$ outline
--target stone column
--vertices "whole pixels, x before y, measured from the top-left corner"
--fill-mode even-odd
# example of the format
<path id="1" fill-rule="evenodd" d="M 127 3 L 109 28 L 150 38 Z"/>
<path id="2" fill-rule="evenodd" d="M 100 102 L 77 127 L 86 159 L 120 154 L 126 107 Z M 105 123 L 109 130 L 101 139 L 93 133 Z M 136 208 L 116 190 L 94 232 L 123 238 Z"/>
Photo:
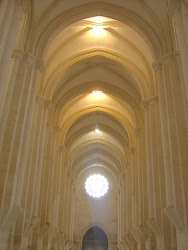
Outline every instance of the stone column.
<path id="1" fill-rule="evenodd" d="M 48 123 L 46 126 L 45 141 L 43 157 L 42 165 L 41 182 L 40 198 L 39 203 L 39 215 L 41 222 L 41 228 L 46 228 L 47 218 L 47 206 L 48 192 L 47 194 L 49 180 L 49 176 L 50 170 L 49 171 L 50 165 L 50 161 L 51 153 L 50 155 L 51 150 L 52 138 L 52 130 L 51 125 L 50 127 Z"/>
<path id="2" fill-rule="evenodd" d="M 67 207 L 67 200 L 68 184 L 68 169 L 66 161 L 64 164 L 64 170 L 63 174 L 64 178 L 63 185 L 62 200 L 62 204 L 61 204 L 63 212 L 62 210 L 62 222 L 61 220 L 62 225 L 61 226 L 64 233 L 67 234 L 66 229 L 66 221 L 67 213 L 66 215 Z"/>
<path id="3" fill-rule="evenodd" d="M 60 170 L 59 176 L 58 189 L 59 203 L 58 207 L 59 207 L 58 211 L 57 220 L 58 226 L 61 232 L 61 223 L 62 213 L 62 209 L 63 209 L 61 205 L 62 203 L 63 184 L 64 178 L 63 179 L 64 175 L 64 166 L 63 162 L 64 154 L 64 148 L 65 147 L 61 146 L 59 148 L 59 172 Z"/>
<path id="4" fill-rule="evenodd" d="M 2 105 L 3 97 L 5 90 L 7 86 L 6 83 L 6 79 L 9 67 L 11 56 L 12 50 L 13 48 L 16 35 L 17 28 L 23 11 L 24 11 L 24 4 L 20 1 L 14 1 L 8 0 L 6 1 L 4 0 L 2 4 L 2 8 L 1 13 L 2 22 L 0 24 L 1 31 L 0 40 L 1 45 L 0 50 L 0 83 L 1 81 L 0 88 L 0 106 Z"/>
<path id="5" fill-rule="evenodd" d="M 52 132 L 52 140 L 51 151 L 48 152 L 51 154 L 49 165 L 50 163 L 49 174 L 50 172 L 49 179 L 49 183 L 47 192 L 48 194 L 48 203 L 47 201 L 48 209 L 47 207 L 48 211 L 47 221 L 51 223 L 53 222 L 53 217 L 54 205 L 53 201 L 54 191 L 53 186 L 54 188 L 54 182 L 56 182 L 55 178 L 54 180 L 55 168 L 55 159 L 56 153 L 57 147 L 56 149 L 57 139 L 57 135 L 59 131 L 59 127 L 58 127 L 53 124 L 49 124 L 51 127 L 53 131 Z"/>
<path id="6" fill-rule="evenodd" d="M 24 54 L 23 50 L 14 50 L 12 53 L 11 61 L 8 74 L 7 77 L 6 84 L 6 88 L 4 91 L 3 96 L 1 100 L 0 113 L 0 148 L 2 147 L 3 137 L 5 132 L 6 124 L 8 116 L 8 112 L 10 108 L 11 99 L 13 94 L 14 86 L 16 82 L 16 76 L 18 72 L 18 68 L 21 60 L 22 59 Z"/>
<path id="7" fill-rule="evenodd" d="M 187 132 L 188 128 L 187 121 L 185 89 L 180 76 L 181 72 L 179 70 L 179 58 L 175 55 L 169 55 L 162 58 L 160 62 L 154 65 L 154 69 L 156 70 L 159 92 L 159 100 L 161 120 L 162 138 L 162 142 L 164 158 L 166 193 L 166 208 L 164 211 L 170 220 L 175 225 L 177 232 L 177 241 L 178 249 L 184 250 L 188 248 L 187 218 L 187 209 L 188 211 L 187 202 L 188 198 L 185 192 L 188 190 L 188 184 L 185 178 L 188 174 L 188 156 L 187 151 L 188 145 Z"/>
<path id="8" fill-rule="evenodd" d="M 72 207 L 71 208 L 72 192 L 72 186 L 73 182 L 71 172 L 68 172 L 68 176 L 67 187 L 66 202 L 67 202 L 66 205 L 65 216 L 66 214 L 65 223 L 66 231 L 65 231 L 67 235 L 69 240 L 70 240 L 70 227 L 71 227 L 70 223 Z"/>
<path id="9" fill-rule="evenodd" d="M 138 249 L 145 249 L 146 245 L 147 237 L 147 229 L 146 222 L 148 219 L 147 209 L 148 205 L 147 192 L 147 184 L 144 183 L 147 181 L 147 174 L 145 170 L 145 149 L 144 130 L 144 126 L 142 125 L 136 128 L 135 127 L 135 132 L 137 139 L 137 176 L 136 180 L 137 184 L 137 226 L 134 230 L 133 232 L 134 236 L 138 243 Z"/>
<path id="10" fill-rule="evenodd" d="M 55 225 L 60 229 L 61 224 L 60 221 L 60 209 L 61 211 L 62 207 L 60 207 L 60 204 L 61 194 L 63 190 L 62 191 L 63 174 L 63 164 L 62 166 L 63 159 L 63 155 L 64 147 L 59 145 L 57 146 L 58 154 L 58 158 L 56 164 L 57 164 L 56 179 L 57 180 L 56 185 L 57 203 L 55 211 Z"/>
<path id="11" fill-rule="evenodd" d="M 148 206 L 149 218 L 153 218 L 154 216 L 154 202 L 153 198 L 154 198 L 153 184 L 152 171 L 151 167 L 152 163 L 151 158 L 152 153 L 151 151 L 152 147 L 151 142 L 150 123 L 151 118 L 150 117 L 149 109 L 148 108 L 148 104 L 145 102 L 142 104 L 145 112 L 145 139 L 146 145 L 145 143 L 146 149 L 146 156 L 147 174 L 147 178 L 148 196 Z"/>
<path id="12" fill-rule="evenodd" d="M 48 101 L 47 100 L 40 97 L 38 97 L 40 103 L 41 100 L 40 108 L 43 110 L 41 110 L 42 114 L 41 113 L 42 118 L 42 122 L 41 127 L 42 129 L 40 137 L 40 146 L 38 150 L 37 169 L 35 189 L 36 191 L 35 195 L 33 211 L 33 215 L 34 217 L 38 217 L 39 215 L 39 204 L 41 185 L 41 180 L 43 163 L 44 155 L 46 129 L 47 125 L 47 119 L 48 111 L 52 104 Z"/>
<path id="13" fill-rule="evenodd" d="M 25 212 L 25 216 L 29 222 L 32 216 L 36 216 L 36 211 L 35 213 L 33 212 L 34 200 L 36 203 L 36 196 L 35 198 L 36 192 L 35 185 L 38 168 L 37 164 L 40 156 L 39 151 L 41 140 L 43 120 L 44 107 L 45 99 L 41 97 L 38 96 L 36 99 L 35 109 L 32 126 L 33 132 L 31 135 L 30 145 L 30 149 L 28 153 L 29 160 L 27 161 L 29 173 L 27 170 L 27 175 L 29 175 L 29 178 L 25 184 L 26 185 L 28 185 L 27 190 L 28 190 L 25 198 L 26 198 Z"/>
<path id="14" fill-rule="evenodd" d="M 23 123 L 21 137 L 19 138 L 21 143 L 20 146 L 18 154 L 17 171 L 17 176 L 19 176 L 18 181 L 16 187 L 16 196 L 15 198 L 17 203 L 20 203 L 21 201 L 23 186 L 24 177 L 26 164 L 27 154 L 29 146 L 30 131 L 32 122 L 34 106 L 35 102 L 36 93 L 38 85 L 38 80 L 40 72 L 43 70 L 43 62 L 40 60 L 36 60 L 36 58 L 28 55 L 27 56 L 31 57 L 32 63 L 29 70 L 32 71 L 27 75 L 26 80 L 26 84 L 23 91 L 23 99 L 21 104 L 20 115 L 24 115 L 24 119 L 21 117 L 18 123 L 23 121 Z"/>
<path id="15" fill-rule="evenodd" d="M 23 51 L 14 51 L 13 55 L 12 56 L 12 61 L 7 82 L 8 86 L 9 86 L 7 91 L 8 93 L 6 97 L 6 101 L 4 101 L 4 106 L 3 104 L 1 108 L 0 127 L 0 183 L 1 181 L 0 190 L 0 202 L 2 202 L 2 196 L 6 178 L 7 168 L 9 153 L 7 146 L 10 142 L 9 140 L 5 141 L 5 131 L 7 124 L 8 117 L 10 104 L 12 95 L 16 81 L 16 76 L 18 72 L 18 68 L 23 55 Z M 4 148 L 5 150 L 3 152 L 3 141 L 4 143 Z M 14 117 L 13 116 L 12 119 L 12 123 L 14 119 Z"/>
<path id="16" fill-rule="evenodd" d="M 136 189 L 137 183 L 136 179 L 137 159 L 137 149 L 138 148 L 134 147 L 130 149 L 131 159 L 131 177 L 130 175 L 131 181 L 131 187 L 130 187 L 132 191 L 131 197 L 132 209 L 132 229 L 133 231 L 136 227 L 137 218 L 136 209 L 137 205 L 136 200 Z"/>
<path id="17" fill-rule="evenodd" d="M 72 193 L 71 198 L 72 196 L 71 201 L 71 210 L 70 223 L 71 227 L 70 225 L 70 233 L 69 231 L 71 241 L 73 241 L 74 224 L 74 220 L 75 208 L 75 202 L 76 196 L 75 198 L 76 189 L 75 184 L 73 179 Z"/>
<path id="18" fill-rule="evenodd" d="M 137 154 L 135 146 L 134 148 L 130 148 L 129 153 L 130 157 L 130 164 L 126 164 L 128 165 L 128 168 L 126 170 L 126 180 L 127 186 L 126 184 L 127 194 L 126 193 L 127 199 L 126 198 L 127 207 L 127 212 L 126 219 L 128 222 L 126 226 L 127 229 L 126 230 L 125 235 L 122 242 L 120 242 L 119 247 L 122 249 L 126 248 L 132 250 L 137 247 L 137 243 L 132 233 L 136 227 L 136 195 L 135 178 L 136 164 L 136 160 Z"/>
<path id="19" fill-rule="evenodd" d="M 29 141 L 30 146 L 27 159 L 27 167 L 24 179 L 24 191 L 22 197 L 22 206 L 24 209 L 24 216 L 23 221 L 20 226 L 24 228 L 17 228 L 17 231 L 23 232 L 22 248 L 25 249 L 25 243 L 26 239 L 28 240 L 30 235 L 33 230 L 36 230 L 36 226 L 38 226 L 39 222 L 38 206 L 39 200 L 41 181 L 41 177 L 42 165 L 41 163 L 43 158 L 44 144 L 44 138 L 46 127 L 47 111 L 49 104 L 43 97 L 37 96 L 36 100 L 35 109 L 34 115 L 32 121 L 32 129 L 30 137 L 30 143 Z M 32 238 L 34 239 L 36 235 L 34 231 Z"/>
<path id="20" fill-rule="evenodd" d="M 130 230 L 132 230 L 132 213 L 133 215 L 132 208 L 132 185 L 131 170 L 132 172 L 131 167 L 132 169 L 131 162 L 130 164 L 127 171 L 127 184 L 128 192 L 127 196 L 128 208 L 128 218 L 127 216 L 128 224 L 128 231 L 126 235 L 126 238 Z"/>
<path id="21" fill-rule="evenodd" d="M 129 216 L 129 194 L 128 179 L 129 179 L 128 174 L 128 163 L 126 164 L 125 175 L 125 234 L 127 234 L 129 230 L 129 218 L 128 220 Z M 124 235 L 123 236 L 124 238 Z"/>
<path id="22" fill-rule="evenodd" d="M 15 226 L 11 227 L 11 228 L 9 232 L 9 237 L 8 241 L 7 250 L 14 250 L 14 240 L 15 230 Z"/>
<path id="23" fill-rule="evenodd" d="M 186 39 L 187 26 L 188 25 L 184 26 L 182 10 L 183 5 L 183 1 L 173 0 L 175 1 L 170 1 L 168 8 L 168 14 L 172 22 L 172 27 L 174 32 L 174 36 L 176 41 L 177 50 L 180 51 L 182 63 L 183 74 L 185 83 L 185 87 L 187 95 L 187 100 L 188 98 L 188 69 L 187 71 L 188 65 L 188 42 Z"/>
<path id="24" fill-rule="evenodd" d="M 45 142 L 45 146 L 43 156 L 42 169 L 41 178 L 40 197 L 38 205 L 36 204 L 38 207 L 38 212 L 40 220 L 39 233 L 38 231 L 39 235 L 38 240 L 40 244 L 43 244 L 43 248 L 50 246 L 51 242 L 50 241 L 50 232 L 52 231 L 53 227 L 52 223 L 54 223 L 53 218 L 53 204 L 50 204 L 50 199 L 52 198 L 50 188 L 53 188 L 49 185 L 54 185 L 50 182 L 52 181 L 51 176 L 52 169 L 50 169 L 54 167 L 54 158 L 56 150 L 56 143 L 57 129 L 55 125 L 50 123 L 51 124 L 46 125 Z M 42 240 L 45 238 L 45 241 Z M 45 236 L 49 236 L 48 238 Z"/>
<path id="25" fill-rule="evenodd" d="M 188 21 L 188 2 L 187 0 L 183 0 L 182 3 L 182 14 L 183 18 L 184 30 L 186 38 L 186 42 L 188 43 L 188 33 L 187 29 Z"/>
<path id="26" fill-rule="evenodd" d="M 60 190 L 60 194 L 59 192 L 60 197 L 59 208 L 60 206 L 58 218 L 58 224 L 61 232 L 65 233 L 64 216 L 66 200 L 65 199 L 65 195 L 66 183 L 65 185 L 66 179 L 66 171 L 67 169 L 65 161 L 66 155 L 66 151 L 64 147 L 63 150 L 61 152 L 61 158 L 60 156 L 61 164 L 60 162 L 61 168 L 61 175 Z"/>
<path id="27" fill-rule="evenodd" d="M 35 191 L 34 189 L 35 185 L 32 185 L 35 183 L 35 179 L 37 167 L 38 151 L 34 151 L 39 148 L 40 140 L 40 135 L 42 122 L 43 112 L 36 104 L 35 106 L 39 109 L 36 109 L 36 116 L 31 117 L 26 115 L 26 120 L 25 129 L 23 129 L 23 133 L 24 143 L 27 143 L 22 145 L 22 149 L 20 153 L 20 162 L 21 160 L 20 166 L 21 172 L 18 184 L 18 193 L 20 189 L 20 192 L 17 196 L 17 201 L 21 202 L 21 205 L 24 209 L 24 217 L 19 218 L 21 219 L 16 224 L 16 231 L 24 234 L 22 235 L 16 235 L 17 239 L 21 239 L 21 248 L 25 250 L 30 234 L 39 221 L 39 219 L 33 216 L 32 212 L 33 208 L 33 204 Z M 33 88 L 36 84 L 38 77 L 38 68 L 34 68 L 33 77 L 31 77 L 33 86 Z M 35 92 L 28 96 L 28 105 L 34 106 Z M 29 155 L 31 156 L 29 162 L 27 162 L 27 151 L 23 152 L 26 148 L 26 146 L 31 144 L 32 146 L 30 148 Z M 31 131 L 32 133 L 32 138 L 33 140 L 29 142 L 30 133 L 26 134 L 31 126 L 31 118 L 33 122 Z M 24 169 L 26 163 L 28 167 L 26 173 L 26 177 Z M 19 240 L 17 240 L 17 246 L 15 245 L 13 246 L 19 248 Z M 23 197 L 22 195 L 22 184 L 24 188 Z M 38 130 L 32 128 L 37 128 L 38 125 Z M 32 116 L 32 110 L 30 114 Z"/>
<path id="28" fill-rule="evenodd" d="M 122 220 L 121 215 L 122 217 L 121 208 L 121 201 L 122 203 L 121 198 L 121 193 L 120 188 L 121 187 L 117 186 L 117 190 L 115 191 L 117 191 L 118 203 L 118 242 L 120 245 L 121 239 L 121 232 L 122 234 L 121 229 L 121 218 Z"/>
<path id="29" fill-rule="evenodd" d="M 136 180 L 138 184 L 137 186 L 138 200 L 138 226 L 143 225 L 143 192 L 144 194 L 143 187 L 143 182 L 142 175 L 143 169 L 142 171 L 143 165 L 143 153 L 142 149 L 144 145 L 142 138 L 143 136 L 144 127 L 138 127 L 135 129 L 135 133 L 137 137 L 137 172 L 138 172 L 137 176 L 137 180 Z"/>
<path id="30" fill-rule="evenodd" d="M 120 217 L 120 221 L 118 237 L 118 241 L 121 242 L 123 238 L 125 229 L 125 219 L 126 221 L 125 214 L 125 192 L 126 188 L 125 181 L 125 170 L 122 170 L 122 172 L 120 178 L 120 184 L 119 203 Z"/>
<path id="31" fill-rule="evenodd" d="M 36 94 L 36 90 L 38 81 L 38 76 L 40 69 L 36 66 L 34 58 L 26 54 L 21 61 L 19 67 L 16 78 L 16 81 L 14 85 L 14 90 L 11 99 L 11 104 L 9 109 L 5 128 L 5 132 L 2 141 L 1 152 L 1 156 L 3 160 L 0 165 L 1 173 L 1 180 L 3 184 L 3 195 L 1 205 L 1 219 L 2 227 L 6 228 L 10 227 L 10 223 L 14 223 L 14 222 L 22 211 L 20 204 L 22 192 L 22 188 L 25 169 L 25 165 L 27 152 L 29 144 L 28 142 L 29 138 L 32 117 L 34 105 L 34 98 Z"/>
<path id="32" fill-rule="evenodd" d="M 53 189 L 53 194 L 52 201 L 53 205 L 51 209 L 51 219 L 50 217 L 51 223 L 51 228 L 49 237 L 51 242 L 51 247 L 55 248 L 58 242 L 61 235 L 60 226 L 60 224 L 58 220 L 59 218 L 59 210 L 61 209 L 59 205 L 60 203 L 60 196 L 61 188 L 62 176 L 61 178 L 62 168 L 61 164 L 62 162 L 62 153 L 63 147 L 62 147 L 58 145 L 58 146 L 55 147 L 55 160 L 53 168 L 54 168 L 53 184 L 51 186 L 52 191 Z"/>
<path id="33" fill-rule="evenodd" d="M 148 185 L 148 189 L 149 197 L 148 195 L 149 207 L 149 213 L 148 224 L 152 230 L 155 235 L 159 249 L 164 249 L 164 244 L 162 236 L 162 226 L 161 195 L 161 189 L 160 180 L 161 182 L 160 176 L 159 165 L 163 165 L 163 162 L 160 162 L 159 147 L 158 143 L 158 139 L 161 135 L 159 129 L 157 125 L 160 118 L 158 114 L 158 108 L 157 97 L 153 97 L 142 103 L 145 109 L 145 129 L 147 134 L 146 139 L 146 151 L 147 163 Z"/>

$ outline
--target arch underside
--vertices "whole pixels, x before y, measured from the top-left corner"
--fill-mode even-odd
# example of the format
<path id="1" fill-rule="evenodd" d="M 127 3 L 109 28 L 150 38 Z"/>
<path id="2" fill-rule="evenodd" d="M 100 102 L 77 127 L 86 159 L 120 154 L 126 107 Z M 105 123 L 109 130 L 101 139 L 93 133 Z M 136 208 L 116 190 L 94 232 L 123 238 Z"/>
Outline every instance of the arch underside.
<path id="1" fill-rule="evenodd" d="M 186 28 L 188 11 L 187 0 L 115 0 L 86 0 L 82 1 L 72 0 L 18 0 L 1 0 L 0 9 L 0 126 L 0 249 L 33 249 L 79 250 L 88 248 L 83 244 L 88 243 L 88 247 L 115 250 L 175 249 L 186 250 L 180 242 L 187 236 L 187 203 L 186 190 L 188 190 L 187 173 L 187 115 L 187 43 L 188 37 Z M 85 181 L 92 174 L 102 174 L 109 182 L 108 192 L 102 197 L 90 197 L 85 190 Z M 95 230 L 102 234 L 101 238 L 89 237 L 90 232 L 93 236 Z"/>
<path id="2" fill-rule="evenodd" d="M 160 46 L 162 42 L 155 24 L 158 20 L 153 16 L 152 27 L 144 20 L 134 13 L 110 4 L 98 3 L 85 6 L 79 6 L 76 13 L 72 10 L 68 10 L 63 14 L 48 22 L 45 16 L 40 20 L 38 29 L 41 35 L 35 38 L 33 50 L 43 57 L 45 68 L 40 77 L 38 94 L 52 101 L 53 106 L 49 113 L 48 121 L 55 124 L 59 129 L 57 140 L 65 148 L 67 167 L 75 181 L 75 194 L 77 198 L 75 205 L 75 224 L 74 234 L 75 238 L 79 237 L 79 224 L 85 224 L 91 220 L 90 212 L 95 214 L 93 219 L 98 220 L 102 217 L 101 223 L 106 226 L 107 222 L 112 224 L 113 237 L 115 238 L 118 225 L 117 217 L 118 211 L 116 196 L 122 174 L 130 164 L 131 160 L 130 151 L 138 145 L 134 130 L 144 125 L 143 110 L 141 106 L 142 102 L 156 95 L 157 91 L 156 82 L 152 64 L 162 53 Z M 101 204 L 111 204 L 109 213 L 101 212 L 95 212 L 94 207 L 97 211 L 97 204 L 93 201 L 88 201 L 83 184 L 88 176 L 95 172 L 100 172 L 108 178 L 111 186 L 109 194 Z M 84 206 L 86 213 L 85 223 L 79 211 L 80 206 Z M 103 27 L 102 34 L 94 34 L 94 27 Z M 95 97 L 91 91 L 103 91 L 102 97 Z M 100 16 L 102 21 L 98 21 L 95 16 Z M 97 127 L 99 133 L 94 132 Z"/>

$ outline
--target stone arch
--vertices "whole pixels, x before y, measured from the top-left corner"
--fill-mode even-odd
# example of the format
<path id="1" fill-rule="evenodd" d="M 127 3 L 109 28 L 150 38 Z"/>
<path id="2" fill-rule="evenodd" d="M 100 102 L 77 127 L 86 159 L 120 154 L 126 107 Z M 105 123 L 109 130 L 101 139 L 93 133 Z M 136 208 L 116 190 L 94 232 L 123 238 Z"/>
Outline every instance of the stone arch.
<path id="1" fill-rule="evenodd" d="M 75 170 L 76 181 L 79 180 L 79 182 L 83 182 L 85 174 L 86 172 L 89 173 L 85 175 L 89 175 L 88 176 L 93 173 L 93 169 L 94 165 L 96 170 L 97 169 L 97 172 L 101 172 L 103 173 L 105 169 L 106 176 L 111 180 L 109 181 L 116 183 L 114 184 L 118 185 L 118 179 L 120 172 L 117 168 L 115 168 L 109 163 L 104 160 L 99 160 L 98 162 L 100 170 L 100 171 L 98 171 L 99 169 L 96 168 L 96 163 L 95 159 L 92 160 L 84 164 L 83 165 L 82 167 Z"/>
<path id="2" fill-rule="evenodd" d="M 129 72 L 136 81 L 139 86 L 141 93 L 143 99 L 147 99 L 150 95 L 150 94 L 149 83 L 146 75 L 133 63 L 129 60 L 114 51 L 111 51 L 104 48 L 94 48 L 94 49 L 87 51 L 87 50 L 77 54 L 72 57 L 68 58 L 59 65 L 58 66 L 53 74 L 48 80 L 47 83 L 43 89 L 42 95 L 46 96 L 47 99 L 51 99 L 55 88 L 59 81 L 60 81 L 62 74 L 66 72 L 66 70 L 74 64 L 82 60 L 95 56 L 101 56 L 115 61 L 122 65 L 123 65 L 124 68 L 128 69 Z M 52 83 L 53 85 L 49 84 Z"/>
<path id="3" fill-rule="evenodd" d="M 70 119 L 69 117 L 69 121 L 67 121 L 63 124 L 59 137 L 59 141 L 63 143 L 63 145 L 64 145 L 66 134 L 73 123 L 82 117 L 82 116 L 87 114 L 88 113 L 96 111 L 101 111 L 105 113 L 107 113 L 111 115 L 118 120 L 124 125 L 126 130 L 129 137 L 130 145 L 132 147 L 136 145 L 136 139 L 134 133 L 133 128 L 128 120 L 122 116 L 122 114 L 118 112 L 111 108 L 99 105 L 95 106 L 93 106 L 85 108 L 81 110 L 79 110 L 79 112 L 74 113 Z"/>
<path id="4" fill-rule="evenodd" d="M 162 49 L 162 43 L 165 44 L 161 40 L 157 35 L 155 30 L 153 30 L 149 24 L 144 20 L 140 17 L 134 13 L 127 10 L 111 4 L 103 3 L 93 3 L 89 4 L 80 6 L 75 9 L 68 10 L 61 15 L 57 17 L 49 24 L 44 25 L 44 28 L 40 31 L 38 31 L 39 36 L 35 38 L 34 45 L 33 49 L 35 54 L 41 57 L 43 56 L 45 45 L 51 41 L 55 37 L 58 32 L 71 24 L 80 20 L 94 16 L 99 15 L 115 19 L 128 25 L 136 30 L 140 34 L 144 37 L 145 41 L 148 43 L 155 61 L 155 60 L 160 58 L 163 52 Z M 157 25 L 161 27 L 161 30 L 163 30 L 159 21 Z"/>

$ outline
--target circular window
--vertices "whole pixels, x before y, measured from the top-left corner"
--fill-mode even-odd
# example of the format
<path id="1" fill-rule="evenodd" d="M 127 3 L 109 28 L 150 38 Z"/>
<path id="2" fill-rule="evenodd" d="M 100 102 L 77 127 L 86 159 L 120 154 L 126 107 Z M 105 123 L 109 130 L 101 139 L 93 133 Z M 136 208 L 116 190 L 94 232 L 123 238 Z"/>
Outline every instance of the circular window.
<path id="1" fill-rule="evenodd" d="M 106 178 L 103 176 L 99 174 L 94 174 L 90 176 L 89 176 L 86 181 L 85 184 L 85 189 L 87 193 L 91 196 L 95 198 L 99 198 L 103 196 L 107 193 L 109 188 L 109 184 Z"/>

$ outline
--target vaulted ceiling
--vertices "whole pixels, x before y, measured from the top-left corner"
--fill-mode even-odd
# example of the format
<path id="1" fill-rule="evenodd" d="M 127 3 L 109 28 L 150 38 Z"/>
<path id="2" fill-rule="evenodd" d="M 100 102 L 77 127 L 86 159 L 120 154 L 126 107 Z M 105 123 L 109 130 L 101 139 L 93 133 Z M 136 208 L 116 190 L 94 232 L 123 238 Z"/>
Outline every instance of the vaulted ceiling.
<path id="1" fill-rule="evenodd" d="M 141 102 L 156 95 L 156 82 L 152 65 L 163 53 L 162 46 L 167 49 L 171 46 L 167 41 L 166 36 L 163 31 L 167 22 L 165 8 L 167 1 L 161 0 L 156 1 L 150 0 L 124 1 L 120 0 L 114 1 L 110 0 L 97 2 L 91 0 L 83 1 L 51 0 L 39 1 L 32 1 L 32 11 L 33 15 L 29 17 L 32 21 L 30 36 L 30 51 L 43 58 L 44 64 L 44 70 L 40 78 L 40 85 L 37 93 L 52 101 L 53 106 L 50 111 L 49 122 L 55 123 L 60 129 L 58 140 L 60 145 L 65 146 L 67 166 L 74 177 L 77 196 L 76 213 L 77 225 L 83 224 L 84 220 L 92 220 L 92 215 L 87 216 L 86 210 L 94 206 L 85 204 L 87 199 L 83 189 L 85 178 L 93 172 L 101 172 L 107 176 L 111 185 L 110 194 L 107 198 L 113 203 L 113 213 L 107 218 L 104 211 L 102 215 L 94 212 L 90 214 L 97 214 L 95 220 L 102 217 L 114 225 L 111 229 L 113 235 L 117 230 L 117 198 L 116 191 L 120 185 L 121 175 L 130 160 L 130 149 L 136 147 L 135 129 L 144 123 Z M 81 214 L 79 208 L 83 205 L 85 209 L 85 215 Z M 102 95 L 97 96 L 91 91 L 103 91 Z M 97 127 L 99 132 L 94 132 Z M 81 230 L 78 226 L 76 230 Z"/>

